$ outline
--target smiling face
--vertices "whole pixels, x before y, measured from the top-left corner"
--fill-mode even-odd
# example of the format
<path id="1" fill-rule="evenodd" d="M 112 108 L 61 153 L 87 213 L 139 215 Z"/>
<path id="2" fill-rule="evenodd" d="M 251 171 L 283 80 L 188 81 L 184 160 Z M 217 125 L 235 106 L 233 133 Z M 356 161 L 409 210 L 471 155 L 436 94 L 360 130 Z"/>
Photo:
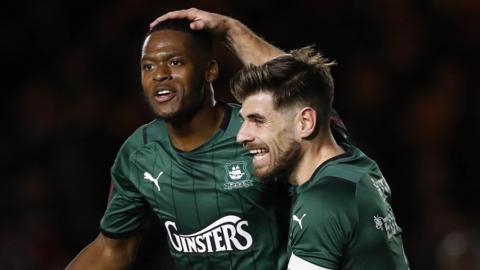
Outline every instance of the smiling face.
<path id="1" fill-rule="evenodd" d="M 287 109 L 281 112 L 274 109 L 272 94 L 265 92 L 258 92 L 249 96 L 243 101 L 242 108 L 240 112 L 241 116 L 244 120 L 240 129 L 237 135 L 237 142 L 243 144 L 253 156 L 254 175 L 258 178 L 263 179 L 267 179 L 280 173 L 289 173 L 298 162 L 301 152 L 301 148 L 299 142 L 295 140 L 295 114 Z"/>
<path id="2" fill-rule="evenodd" d="M 211 69 L 216 63 L 204 57 L 202 51 L 199 51 L 191 35 L 184 32 L 172 30 L 159 30 L 152 33 L 146 38 L 142 49 L 141 64 L 141 74 L 143 90 L 150 106 L 157 117 L 165 119 L 167 121 L 173 121 L 181 119 L 190 119 L 201 107 L 205 98 L 206 89 L 209 83 L 217 77 L 215 73 L 212 77 Z"/>

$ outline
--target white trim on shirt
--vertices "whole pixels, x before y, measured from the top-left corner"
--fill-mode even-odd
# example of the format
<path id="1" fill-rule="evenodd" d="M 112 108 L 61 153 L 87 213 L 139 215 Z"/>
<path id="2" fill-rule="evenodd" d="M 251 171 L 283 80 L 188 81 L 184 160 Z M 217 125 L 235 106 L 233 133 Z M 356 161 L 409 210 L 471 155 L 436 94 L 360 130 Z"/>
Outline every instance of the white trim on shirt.
<path id="1" fill-rule="evenodd" d="M 299 257 L 292 253 L 290 259 L 289 258 L 288 270 L 331 270 L 329 269 L 318 266 L 303 259 Z"/>

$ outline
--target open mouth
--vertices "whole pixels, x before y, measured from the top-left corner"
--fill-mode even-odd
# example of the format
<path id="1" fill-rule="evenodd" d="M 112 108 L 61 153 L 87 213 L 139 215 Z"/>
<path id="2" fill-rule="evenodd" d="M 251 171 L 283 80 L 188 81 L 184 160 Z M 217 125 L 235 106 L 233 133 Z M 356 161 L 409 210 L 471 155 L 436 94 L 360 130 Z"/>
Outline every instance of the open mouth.
<path id="1" fill-rule="evenodd" d="M 175 92 L 169 89 L 163 88 L 155 91 L 154 96 L 155 100 L 158 102 L 165 102 L 170 100 L 175 96 Z"/>
<path id="2" fill-rule="evenodd" d="M 256 161 L 260 162 L 267 158 L 269 152 L 267 148 L 254 148 L 249 150 L 249 153 L 253 155 L 254 162 L 255 161 Z"/>

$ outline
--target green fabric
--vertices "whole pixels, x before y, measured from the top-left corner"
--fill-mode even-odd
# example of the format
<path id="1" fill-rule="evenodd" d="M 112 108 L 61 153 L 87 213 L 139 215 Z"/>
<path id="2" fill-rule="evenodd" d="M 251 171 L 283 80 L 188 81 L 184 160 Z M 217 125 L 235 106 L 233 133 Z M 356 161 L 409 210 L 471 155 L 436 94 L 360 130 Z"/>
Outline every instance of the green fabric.
<path id="1" fill-rule="evenodd" d="M 348 152 L 327 161 L 318 168 L 310 180 L 295 188 L 289 234 L 289 253 L 293 252 L 297 257 L 324 268 L 333 269 L 369 270 L 402 269 L 408 269 L 408 263 L 403 248 L 401 237 L 401 230 L 396 223 L 390 204 L 390 190 L 376 163 L 370 159 L 354 146 L 344 145 Z"/>
<path id="2" fill-rule="evenodd" d="M 227 118 L 224 126 L 208 141 L 197 149 L 187 153 L 174 149 L 167 134 L 165 124 L 162 120 L 156 120 L 138 129 L 124 144 L 120 150 L 111 171 L 114 188 L 110 201 L 100 226 L 102 232 L 111 237 L 123 237 L 140 232 L 146 228 L 152 215 L 157 217 L 166 230 L 171 254 L 176 262 L 177 269 L 285 269 L 286 255 L 286 239 L 282 241 L 282 234 L 286 235 L 286 231 L 280 231 L 276 207 L 281 206 L 285 196 L 275 195 L 282 190 L 274 184 L 265 184 L 257 181 L 251 174 L 252 168 L 250 155 L 234 140 L 241 123 L 238 116 L 239 106 L 229 104 Z M 288 223 L 284 217 L 281 222 Z"/>

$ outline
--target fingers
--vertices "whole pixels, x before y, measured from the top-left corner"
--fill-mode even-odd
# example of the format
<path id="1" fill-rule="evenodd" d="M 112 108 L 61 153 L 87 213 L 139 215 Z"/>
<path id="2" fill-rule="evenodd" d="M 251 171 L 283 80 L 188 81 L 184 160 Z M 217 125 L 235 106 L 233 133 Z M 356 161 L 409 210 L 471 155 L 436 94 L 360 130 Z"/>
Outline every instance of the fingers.
<path id="1" fill-rule="evenodd" d="M 192 8 L 188 9 L 180 10 L 169 12 L 157 18 L 152 22 L 149 24 L 150 28 L 152 28 L 159 23 L 160 23 L 167 20 L 174 19 L 187 19 L 194 22 L 199 19 L 198 16 L 199 10 L 195 8 Z M 193 30 L 192 26 L 199 27 L 194 23 L 193 22 L 191 26 Z"/>
<path id="2" fill-rule="evenodd" d="M 160 23 L 167 20 L 174 19 L 180 19 L 182 15 L 181 11 L 172 11 L 174 12 L 169 12 L 157 18 L 152 22 L 150 24 L 150 28 L 152 28 L 159 23 Z"/>
<path id="3" fill-rule="evenodd" d="M 200 30 L 205 28 L 206 24 L 203 20 L 199 20 L 192 22 L 190 25 L 191 29 L 194 30 Z"/>
<path id="4" fill-rule="evenodd" d="M 163 22 L 167 20 L 176 19 L 186 19 L 190 21 L 190 28 L 193 30 L 205 30 L 217 35 L 220 35 L 225 33 L 227 27 L 226 23 L 227 17 L 217 14 L 204 11 L 194 8 L 180 10 L 169 12 L 159 17 L 153 21 L 150 25 L 150 29 L 154 27 L 159 23 Z"/>

